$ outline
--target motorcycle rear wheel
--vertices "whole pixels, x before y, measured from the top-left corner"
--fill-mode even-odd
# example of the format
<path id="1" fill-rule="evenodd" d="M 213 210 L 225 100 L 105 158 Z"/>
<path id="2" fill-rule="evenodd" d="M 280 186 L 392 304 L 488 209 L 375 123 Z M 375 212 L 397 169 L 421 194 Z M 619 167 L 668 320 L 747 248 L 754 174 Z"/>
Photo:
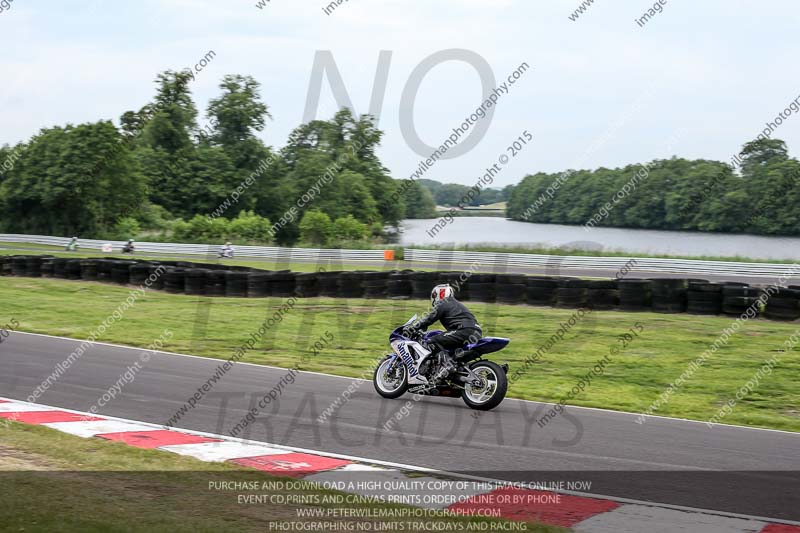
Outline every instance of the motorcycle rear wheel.
<path id="1" fill-rule="evenodd" d="M 481 360 L 469 365 L 472 371 L 481 377 L 482 385 L 477 387 L 469 383 L 465 384 L 465 388 L 463 393 L 462 398 L 466 405 L 472 409 L 486 411 L 494 408 L 502 402 L 507 392 L 508 382 L 506 374 L 501 366 L 491 361 Z"/>

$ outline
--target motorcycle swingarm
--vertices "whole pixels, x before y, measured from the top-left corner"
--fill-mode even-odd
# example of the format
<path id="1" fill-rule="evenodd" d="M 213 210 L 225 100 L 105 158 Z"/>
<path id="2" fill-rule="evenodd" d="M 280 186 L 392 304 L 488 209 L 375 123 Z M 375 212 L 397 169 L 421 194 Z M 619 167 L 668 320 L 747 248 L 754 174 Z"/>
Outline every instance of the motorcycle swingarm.
<path id="1" fill-rule="evenodd" d="M 464 371 L 466 372 L 466 375 L 460 372 L 453 377 L 452 380 L 460 384 L 464 384 L 472 382 L 475 383 L 480 383 L 481 381 L 480 377 L 476 374 L 468 367 L 464 367 Z"/>

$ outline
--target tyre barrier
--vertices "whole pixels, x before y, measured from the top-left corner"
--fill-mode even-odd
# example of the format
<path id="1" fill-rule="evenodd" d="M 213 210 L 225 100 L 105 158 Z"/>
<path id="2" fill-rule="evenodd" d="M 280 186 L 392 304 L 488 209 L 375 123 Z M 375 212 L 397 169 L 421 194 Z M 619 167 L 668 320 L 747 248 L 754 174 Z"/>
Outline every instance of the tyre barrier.
<path id="1" fill-rule="evenodd" d="M 618 281 L 620 309 L 624 311 L 631 311 L 635 312 L 644 311 L 650 311 L 652 303 L 652 284 L 651 280 L 643 279 L 624 279 Z"/>
<path id="2" fill-rule="evenodd" d="M 410 299 L 413 291 L 410 276 L 410 271 L 405 270 L 403 271 L 390 273 L 386 284 L 387 290 L 387 297 L 390 299 Z"/>
<path id="3" fill-rule="evenodd" d="M 204 268 L 191 268 L 186 270 L 184 286 L 184 292 L 188 295 L 205 295 L 206 291 L 206 279 L 209 271 Z"/>
<path id="4" fill-rule="evenodd" d="M 272 288 L 273 286 L 271 282 L 272 273 L 267 271 L 263 272 L 254 272 L 247 273 L 247 285 L 246 296 L 253 297 L 267 297 L 272 295 Z M 242 273 L 236 273 L 236 275 L 240 275 Z"/>
<path id="5" fill-rule="evenodd" d="M 131 269 L 135 262 L 133 261 L 127 261 L 121 260 L 113 262 L 111 269 L 111 278 L 112 282 L 125 285 L 130 284 L 130 275 Z"/>
<path id="6" fill-rule="evenodd" d="M 42 274 L 41 269 L 42 262 L 44 258 L 40 256 L 28 256 L 26 262 L 27 276 L 32 277 L 41 277 Z"/>
<path id="7" fill-rule="evenodd" d="M 273 272 L 270 278 L 271 290 L 270 288 L 271 296 L 286 298 L 293 296 L 295 292 L 295 279 L 296 273 L 286 270 L 282 270 Z"/>
<path id="8" fill-rule="evenodd" d="M 319 296 L 328 297 L 334 297 L 338 296 L 338 278 L 341 272 L 335 271 L 330 272 L 320 272 L 317 280 Z"/>
<path id="9" fill-rule="evenodd" d="M 727 315 L 734 316 L 738 316 L 746 312 L 748 308 L 754 305 L 761 294 L 761 289 L 737 282 L 738 283 L 726 283 L 722 288 L 722 312 Z"/>
<path id="10" fill-rule="evenodd" d="M 81 272 L 80 259 L 68 259 L 64 265 L 64 274 L 66 279 L 75 280 L 81 279 Z"/>
<path id="11" fill-rule="evenodd" d="M 409 278 L 411 285 L 411 298 L 418 299 L 429 299 L 431 294 L 432 287 L 435 286 L 436 272 L 418 271 L 410 274 Z"/>
<path id="12" fill-rule="evenodd" d="M 167 267 L 167 270 L 162 275 L 164 279 L 164 289 L 166 292 L 175 294 L 184 293 L 185 287 L 185 276 L 186 270 L 178 267 Z"/>
<path id="13" fill-rule="evenodd" d="M 129 279 L 131 284 L 136 285 L 144 285 L 150 275 L 150 264 L 141 262 L 137 262 L 130 266 L 130 272 Z"/>
<path id="14" fill-rule="evenodd" d="M 297 273 L 295 277 L 296 288 L 296 292 L 299 297 L 306 298 L 319 296 L 320 292 L 319 285 L 319 280 L 320 278 L 316 272 L 310 273 Z"/>
<path id="15" fill-rule="evenodd" d="M 738 282 L 715 283 L 700 279 L 666 278 L 650 279 L 588 280 L 570 277 L 540 276 L 457 272 L 385 271 L 346 271 L 297 273 L 286 270 L 275 271 L 176 261 L 138 261 L 97 258 L 76 259 L 47 256 L 0 256 L 0 276 L 45 277 L 139 285 L 176 294 L 237 297 L 308 297 L 419 299 L 429 300 L 431 287 L 441 283 L 451 283 L 459 299 L 486 303 L 521 304 L 567 308 L 587 307 L 598 310 L 643 311 L 737 316 L 755 313 L 767 319 L 789 321 L 800 319 L 800 285 L 792 285 L 787 288 L 765 288 Z"/>
<path id="16" fill-rule="evenodd" d="M 0 276 L 8 276 L 12 274 L 13 258 L 9 256 L 0 256 Z"/>
<path id="17" fill-rule="evenodd" d="M 388 294 L 388 288 L 390 277 L 393 274 L 397 273 L 397 271 L 382 272 L 380 271 L 361 271 L 361 275 L 363 282 L 362 282 L 364 289 L 364 297 L 371 298 L 385 298 Z M 427 297 L 430 298 L 430 289 Z"/>
<path id="18" fill-rule="evenodd" d="M 488 274 L 481 273 L 477 274 L 473 274 L 470 278 L 470 287 L 469 291 L 471 300 L 476 301 L 490 303 L 495 302 L 496 296 L 495 286 L 496 282 L 496 274 Z M 430 288 L 426 297 L 426 298 L 430 298 Z"/>
<path id="19" fill-rule="evenodd" d="M 28 272 L 28 256 L 17 256 L 12 258 L 12 276 L 26 276 Z"/>
<path id="20" fill-rule="evenodd" d="M 96 281 L 98 276 L 97 267 L 97 260 L 89 259 L 85 259 L 80 261 L 80 267 L 81 279 L 85 281 Z"/>
<path id="21" fill-rule="evenodd" d="M 619 304 L 619 291 L 615 280 L 590 280 L 587 285 L 587 307 L 597 310 L 608 310 L 615 309 Z"/>
<path id="22" fill-rule="evenodd" d="M 54 258 L 52 262 L 53 268 L 53 277 L 59 279 L 66 279 L 67 276 L 66 271 L 66 267 L 67 259 L 63 258 Z"/>
<path id="23" fill-rule="evenodd" d="M 98 259 L 97 262 L 97 281 L 107 281 L 111 279 L 111 274 L 114 263 L 114 260 L 102 259 Z"/>
<path id="24" fill-rule="evenodd" d="M 54 277 L 54 263 L 55 257 L 46 257 L 42 259 L 41 267 L 41 271 L 42 277 L 46 278 L 50 278 Z"/>
<path id="25" fill-rule="evenodd" d="M 497 303 L 510 304 L 518 304 L 525 303 L 527 298 L 527 284 L 525 275 L 513 274 L 497 274 L 495 280 L 495 299 Z"/>
<path id="26" fill-rule="evenodd" d="M 385 293 L 385 280 L 379 280 L 374 276 L 370 277 L 367 275 L 372 273 L 356 271 L 352 272 L 340 272 L 338 279 L 338 297 L 347 298 L 359 298 L 364 296 L 371 297 L 382 297 Z M 369 286 L 365 283 L 367 279 L 371 280 Z"/>
<path id="27" fill-rule="evenodd" d="M 688 285 L 687 298 L 687 307 L 686 312 L 692 314 L 699 314 L 718 315 L 722 313 L 722 306 L 723 298 L 722 291 L 723 285 L 716 283 L 691 281 Z"/>
<path id="28" fill-rule="evenodd" d="M 781 289 L 771 295 L 765 304 L 764 317 L 775 320 L 797 320 L 800 316 L 800 287 L 794 288 Z"/>
<path id="29" fill-rule="evenodd" d="M 205 296 L 225 296 L 226 275 L 226 271 L 222 270 L 208 270 L 205 283 Z"/>
<path id="30" fill-rule="evenodd" d="M 687 301 L 688 280 L 679 278 L 661 278 L 651 280 L 652 311 L 659 313 L 681 313 L 686 311 Z"/>
<path id="31" fill-rule="evenodd" d="M 150 287 L 157 290 L 163 290 L 165 281 L 164 276 L 166 272 L 162 269 L 166 268 L 161 264 L 157 262 L 150 262 L 149 265 L 149 274 L 148 279 L 152 280 Z"/>
<path id="32" fill-rule="evenodd" d="M 249 272 L 227 271 L 225 275 L 225 296 L 230 297 L 247 297 L 248 293 L 248 280 Z"/>
<path id="33" fill-rule="evenodd" d="M 526 281 L 526 300 L 527 304 L 537 306 L 552 306 L 555 300 L 555 294 L 558 287 L 559 279 L 546 276 L 544 277 L 529 277 Z"/>

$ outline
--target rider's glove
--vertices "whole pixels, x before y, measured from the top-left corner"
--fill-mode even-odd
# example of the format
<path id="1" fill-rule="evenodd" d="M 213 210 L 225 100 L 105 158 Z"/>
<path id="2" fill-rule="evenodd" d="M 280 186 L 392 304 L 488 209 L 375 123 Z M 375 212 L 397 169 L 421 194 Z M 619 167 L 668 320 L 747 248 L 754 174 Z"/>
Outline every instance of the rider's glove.
<path id="1" fill-rule="evenodd" d="M 418 329 L 413 327 L 405 327 L 403 331 L 404 336 L 413 339 L 420 333 Z"/>

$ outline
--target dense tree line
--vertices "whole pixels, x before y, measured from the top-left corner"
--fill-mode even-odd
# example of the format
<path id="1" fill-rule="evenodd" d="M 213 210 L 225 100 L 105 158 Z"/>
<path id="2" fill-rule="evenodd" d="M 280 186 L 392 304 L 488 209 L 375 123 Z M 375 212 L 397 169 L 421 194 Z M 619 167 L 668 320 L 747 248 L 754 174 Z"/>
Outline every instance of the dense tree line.
<path id="1" fill-rule="evenodd" d="M 208 125 L 201 128 L 190 88 L 190 73 L 167 71 L 157 75 L 154 100 L 138 110 L 124 111 L 117 126 L 109 121 L 45 128 L 27 142 L 0 148 L 0 231 L 124 239 L 140 233 L 155 238 L 178 237 L 185 240 L 234 237 L 249 241 L 292 243 L 301 238 L 301 221 L 308 212 L 321 213 L 338 224 L 340 238 L 379 235 L 385 224 L 395 224 L 406 216 L 431 216 L 434 205 L 425 188 L 413 182 L 398 203 L 390 198 L 401 182 L 393 180 L 375 153 L 383 135 L 370 116 L 355 117 L 345 108 L 329 120 L 317 120 L 299 126 L 280 150 L 265 145 L 256 134 L 264 130 L 271 113 L 261 99 L 259 83 L 249 76 L 229 75 L 221 80 L 219 96 L 210 100 L 205 113 Z M 253 228 L 278 228 L 253 234 Z"/>
<path id="2" fill-rule="evenodd" d="M 789 157 L 785 143 L 777 139 L 763 139 L 747 143 L 731 164 L 707 160 L 688 160 L 676 157 L 613 169 L 571 170 L 561 174 L 539 173 L 525 177 L 513 191 L 508 203 L 507 214 L 512 219 L 531 222 L 673 230 L 690 230 L 780 235 L 800 235 L 800 162 Z"/>
<path id="3" fill-rule="evenodd" d="M 451 207 L 458 206 L 467 196 L 471 186 L 449 183 L 444 183 L 434 180 L 422 179 L 418 181 L 431 194 L 436 205 Z M 509 185 L 504 188 L 486 188 L 482 190 L 480 194 L 470 198 L 467 204 L 472 207 L 492 204 L 500 202 L 504 202 L 508 200 L 515 185 Z"/>

